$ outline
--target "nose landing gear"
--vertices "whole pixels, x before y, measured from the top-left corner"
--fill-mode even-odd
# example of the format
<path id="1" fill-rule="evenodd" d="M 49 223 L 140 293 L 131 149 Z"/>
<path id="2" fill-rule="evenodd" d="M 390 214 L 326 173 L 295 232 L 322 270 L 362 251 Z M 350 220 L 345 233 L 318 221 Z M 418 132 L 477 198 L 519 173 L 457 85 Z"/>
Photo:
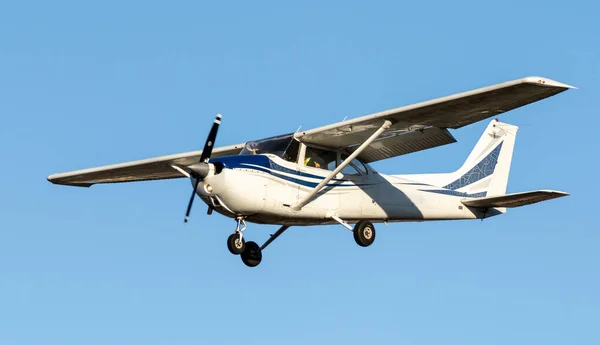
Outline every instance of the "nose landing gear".
<path id="1" fill-rule="evenodd" d="M 237 225 L 234 233 L 229 236 L 227 240 L 227 246 L 229 251 L 234 255 L 238 255 L 244 252 L 246 245 L 242 232 L 246 229 L 246 224 L 243 218 L 239 217 L 235 220 L 237 221 Z"/>
<path id="2" fill-rule="evenodd" d="M 262 260 L 262 250 L 264 249 L 273 241 L 289 228 L 289 225 L 284 225 L 276 232 L 261 246 L 260 246 L 254 241 L 245 242 L 242 233 L 246 228 L 246 224 L 243 217 L 236 217 L 237 224 L 235 232 L 228 237 L 227 242 L 227 246 L 230 252 L 235 255 L 240 255 L 243 263 L 249 267 L 254 267 L 260 264 Z"/>
<path id="3" fill-rule="evenodd" d="M 241 234 L 235 233 L 229 236 L 227 240 L 227 245 L 228 249 L 232 254 L 237 255 L 241 254 L 244 251 L 246 244 L 245 240 L 241 236 Z"/>

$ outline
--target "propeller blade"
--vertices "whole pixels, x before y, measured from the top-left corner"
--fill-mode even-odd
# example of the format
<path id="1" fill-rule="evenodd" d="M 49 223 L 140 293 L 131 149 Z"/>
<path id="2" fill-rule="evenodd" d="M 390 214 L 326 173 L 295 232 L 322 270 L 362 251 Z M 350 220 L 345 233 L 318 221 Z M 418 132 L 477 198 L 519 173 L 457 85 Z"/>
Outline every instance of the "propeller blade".
<path id="1" fill-rule="evenodd" d="M 212 127 L 209 133 L 199 161 L 199 163 L 189 166 L 190 170 L 190 175 L 196 179 L 192 193 L 187 207 L 186 214 L 184 219 L 184 223 L 188 222 L 191 210 L 197 189 L 201 179 L 207 176 L 209 171 L 209 165 L 207 164 L 210 158 L 217 135 L 218 129 L 221 122 L 221 114 L 217 114 Z"/>
<path id="2" fill-rule="evenodd" d="M 221 122 L 221 114 L 217 114 L 212 127 L 207 138 L 205 145 L 200 158 L 200 162 L 204 162 L 207 163 L 210 158 L 217 135 L 218 129 Z"/>
<path id="3" fill-rule="evenodd" d="M 184 223 L 187 223 L 189 219 L 189 217 L 193 203 L 198 185 L 199 185 L 200 179 L 198 178 L 197 177 L 196 182 L 194 185 L 194 188 L 191 195 L 186 212 L 185 218 L 184 219 Z"/>

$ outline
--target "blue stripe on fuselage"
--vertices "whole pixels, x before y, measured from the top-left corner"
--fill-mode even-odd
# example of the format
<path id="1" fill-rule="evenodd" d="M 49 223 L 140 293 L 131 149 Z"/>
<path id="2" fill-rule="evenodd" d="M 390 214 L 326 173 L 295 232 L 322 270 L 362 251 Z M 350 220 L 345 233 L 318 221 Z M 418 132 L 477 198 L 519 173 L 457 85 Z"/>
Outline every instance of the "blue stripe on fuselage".
<path id="1" fill-rule="evenodd" d="M 313 188 L 317 186 L 319 182 L 312 182 L 297 178 L 299 177 L 312 178 L 322 180 L 326 177 L 302 172 L 282 166 L 274 162 L 265 155 L 238 155 L 236 156 L 228 156 L 216 158 L 210 162 L 219 162 L 223 164 L 224 168 L 233 169 L 250 169 L 263 172 L 285 180 L 294 183 L 304 186 Z M 352 182 L 346 179 L 336 179 L 332 179 L 333 183 L 328 183 L 327 186 L 351 187 L 352 186 L 362 186 L 363 184 L 342 185 L 340 184 L 347 181 Z M 297 177 L 292 177 L 278 173 L 276 172 L 282 172 L 297 176 Z"/>

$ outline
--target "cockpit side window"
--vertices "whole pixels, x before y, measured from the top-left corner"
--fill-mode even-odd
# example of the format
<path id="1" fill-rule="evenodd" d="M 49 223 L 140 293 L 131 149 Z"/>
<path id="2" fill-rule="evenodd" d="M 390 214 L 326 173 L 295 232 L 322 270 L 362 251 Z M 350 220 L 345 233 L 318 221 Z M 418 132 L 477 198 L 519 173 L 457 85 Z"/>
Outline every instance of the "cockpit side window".
<path id="1" fill-rule="evenodd" d="M 296 140 L 292 138 L 290 143 L 288 145 L 287 149 L 283 152 L 282 157 L 284 160 L 295 163 L 297 160 L 299 151 L 300 143 Z"/>
<path id="2" fill-rule="evenodd" d="M 341 172 L 346 175 L 366 175 L 368 170 L 367 170 L 366 166 L 362 162 L 357 159 L 353 159 Z M 344 155 L 342 158 L 341 162 L 342 162 L 349 157 Z"/>
<path id="3" fill-rule="evenodd" d="M 304 162 L 304 166 L 313 167 L 328 170 L 334 170 L 336 165 L 337 157 L 337 153 L 333 151 L 329 151 L 312 147 L 307 147 L 306 150 Z"/>

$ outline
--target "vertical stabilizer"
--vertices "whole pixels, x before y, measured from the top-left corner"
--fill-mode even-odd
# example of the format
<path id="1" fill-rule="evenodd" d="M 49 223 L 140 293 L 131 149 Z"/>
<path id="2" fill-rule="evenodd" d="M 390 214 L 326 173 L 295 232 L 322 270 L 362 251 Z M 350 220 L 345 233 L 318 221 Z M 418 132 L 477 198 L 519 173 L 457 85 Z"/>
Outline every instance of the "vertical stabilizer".
<path id="1" fill-rule="evenodd" d="M 517 131 L 519 127 L 493 120 L 487 127 L 461 168 L 452 173 L 415 175 L 404 175 L 403 177 L 448 190 L 448 194 L 469 197 L 478 197 L 502 195 L 506 193 L 507 185 Z"/>
<path id="2" fill-rule="evenodd" d="M 448 174 L 452 181 L 441 187 L 474 196 L 492 196 L 505 194 L 508 180 L 516 136 L 518 130 L 517 126 L 512 125 L 493 120 L 488 126 L 462 167 L 452 174 Z"/>

